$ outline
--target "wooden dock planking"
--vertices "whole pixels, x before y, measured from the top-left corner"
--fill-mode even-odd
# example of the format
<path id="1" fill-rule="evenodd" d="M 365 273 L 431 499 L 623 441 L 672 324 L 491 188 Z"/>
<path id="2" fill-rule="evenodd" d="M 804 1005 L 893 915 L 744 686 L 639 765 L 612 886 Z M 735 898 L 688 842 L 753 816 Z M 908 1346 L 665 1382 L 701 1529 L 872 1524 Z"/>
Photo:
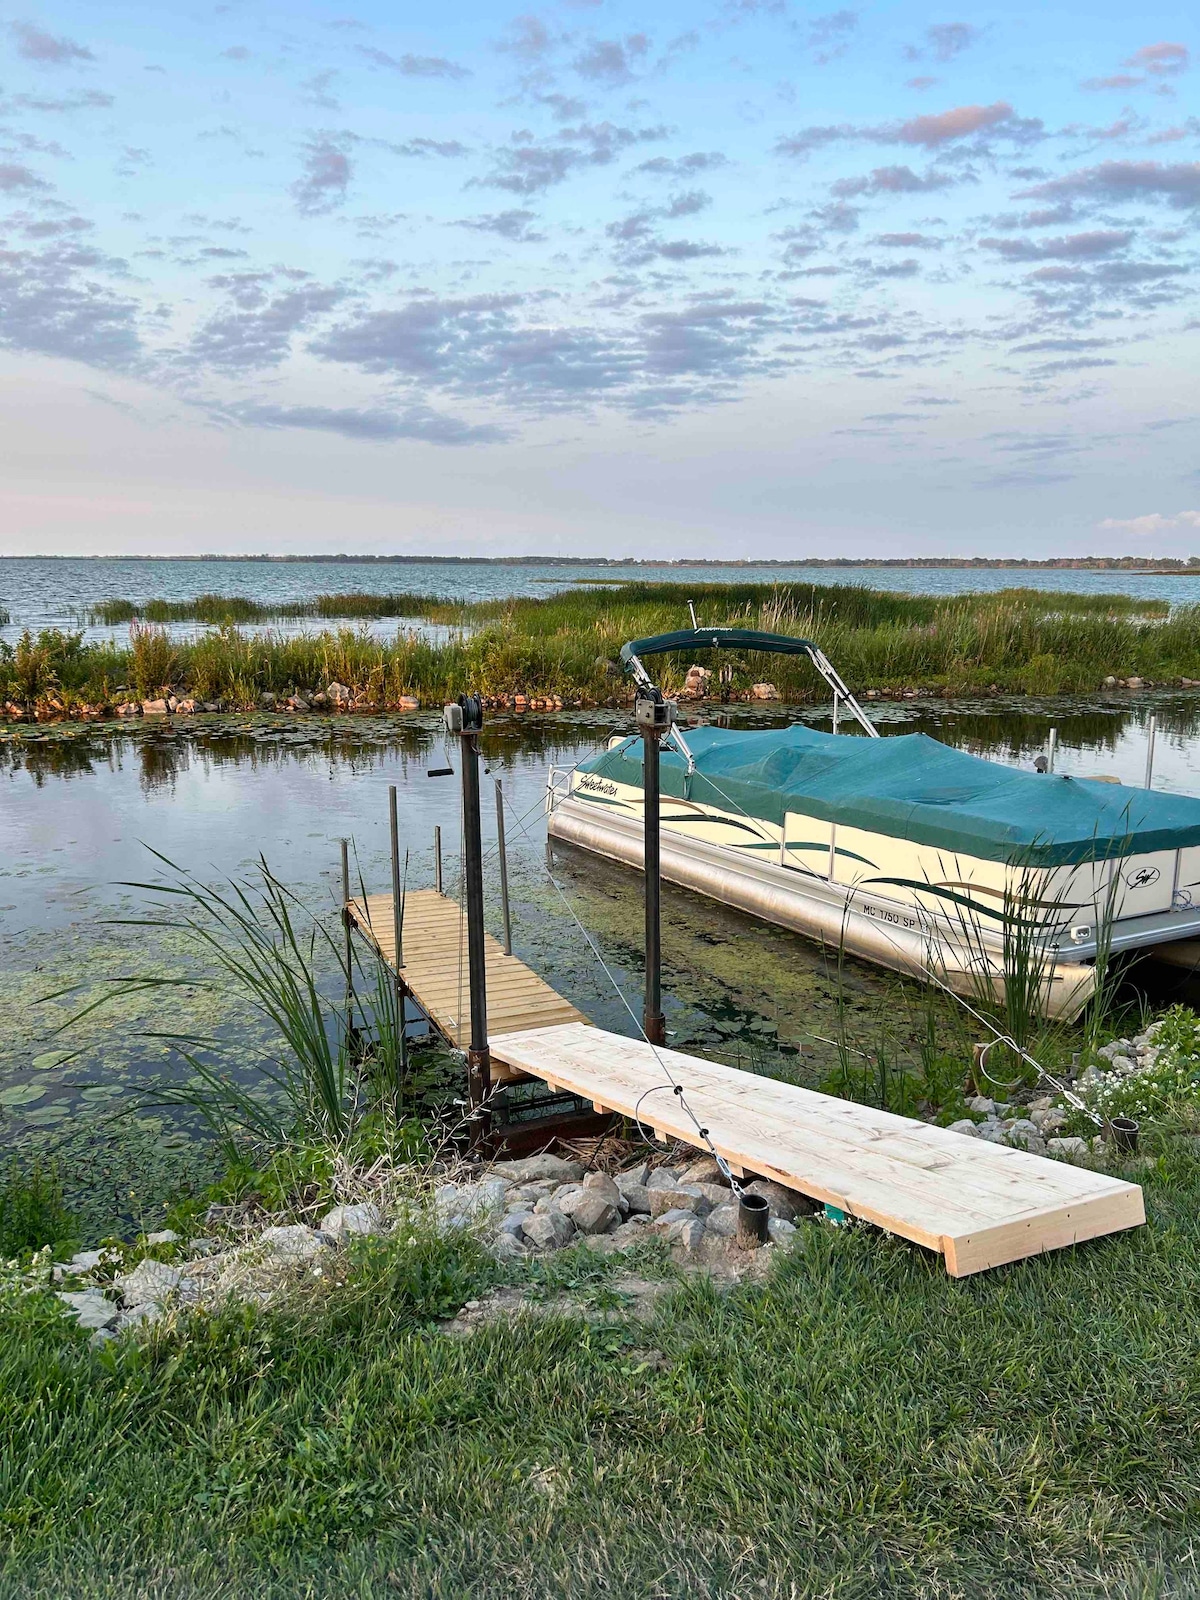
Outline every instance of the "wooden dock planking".
<path id="1" fill-rule="evenodd" d="M 406 894 L 402 933 L 404 964 L 399 973 L 405 985 L 442 1035 L 463 1048 L 469 1040 L 470 1012 L 465 920 L 458 903 L 432 889 Z M 506 955 L 498 941 L 485 935 L 485 962 L 489 1034 L 524 1032 L 567 1024 L 588 1027 L 587 1018 L 516 957 Z M 380 895 L 350 902 L 349 912 L 357 928 L 376 948 L 386 965 L 396 970 L 392 896 Z M 528 1075 L 500 1060 L 493 1064 L 493 1080 L 499 1082 L 523 1079 Z"/>
<path id="2" fill-rule="evenodd" d="M 1144 1223 L 1141 1188 L 1110 1176 L 942 1129 L 661 1048 L 675 1080 L 684 1085 L 689 1105 L 735 1173 L 755 1172 L 942 1253 L 949 1274 L 961 1276 Z M 656 1054 L 647 1043 L 569 1022 L 490 1037 L 493 1060 L 629 1117 L 636 1115 L 661 1138 L 674 1138 L 706 1148 L 672 1090 Z"/>

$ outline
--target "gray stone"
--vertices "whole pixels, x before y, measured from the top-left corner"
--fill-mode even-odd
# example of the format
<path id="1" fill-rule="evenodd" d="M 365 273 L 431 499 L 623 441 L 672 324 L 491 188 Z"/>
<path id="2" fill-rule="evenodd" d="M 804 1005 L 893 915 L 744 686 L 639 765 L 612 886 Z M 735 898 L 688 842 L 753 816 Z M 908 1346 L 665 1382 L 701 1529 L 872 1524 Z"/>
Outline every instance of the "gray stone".
<path id="1" fill-rule="evenodd" d="M 372 1201 L 335 1207 L 322 1218 L 318 1225 L 320 1231 L 340 1243 L 353 1236 L 377 1235 L 383 1231 L 383 1219 L 378 1207 Z"/>
<path id="2" fill-rule="evenodd" d="M 660 1167 L 652 1171 L 646 1181 L 646 1187 L 651 1190 L 662 1189 L 674 1189 L 678 1182 L 677 1176 L 670 1168 Z"/>
<path id="3" fill-rule="evenodd" d="M 711 1154 L 705 1154 L 692 1161 L 680 1174 L 682 1180 L 691 1183 L 714 1184 L 723 1184 L 725 1180 L 719 1164 Z"/>
<path id="4" fill-rule="evenodd" d="M 988 1097 L 980 1095 L 967 1100 L 968 1109 L 980 1115 L 988 1115 L 994 1112 L 996 1108 L 995 1101 Z"/>
<path id="5" fill-rule="evenodd" d="M 519 1238 L 523 1235 L 524 1225 L 533 1214 L 527 1209 L 507 1213 L 499 1225 L 499 1234 Z"/>
<path id="6" fill-rule="evenodd" d="M 650 1231 L 657 1235 L 669 1234 L 673 1225 L 680 1222 L 698 1220 L 692 1210 L 678 1207 L 663 1212 L 649 1225 Z"/>
<path id="7" fill-rule="evenodd" d="M 81 1327 L 91 1330 L 99 1330 L 111 1327 L 119 1316 L 119 1306 L 108 1300 L 97 1288 L 80 1292 L 58 1291 L 57 1298 L 69 1307 Z"/>
<path id="8" fill-rule="evenodd" d="M 218 1252 L 221 1247 L 221 1241 L 211 1236 L 196 1236 L 188 1244 L 189 1254 L 194 1257 L 205 1257 Z"/>
<path id="9" fill-rule="evenodd" d="M 584 1180 L 584 1189 L 589 1192 L 601 1195 L 610 1205 L 619 1208 L 622 1197 L 621 1191 L 613 1179 L 606 1174 L 598 1172 L 588 1173 Z"/>
<path id="10" fill-rule="evenodd" d="M 705 1220 L 706 1226 L 709 1231 L 727 1239 L 733 1237 L 737 1229 L 738 1209 L 737 1204 L 731 1202 L 714 1209 Z"/>
<path id="11" fill-rule="evenodd" d="M 622 1170 L 615 1175 L 615 1181 L 618 1188 L 624 1192 L 627 1187 L 645 1187 L 651 1170 L 648 1162 L 643 1162 L 633 1167 Z"/>
<path id="12" fill-rule="evenodd" d="M 312 1259 L 330 1247 L 317 1233 L 301 1224 L 267 1228 L 259 1237 L 256 1243 L 271 1255 L 282 1260 L 301 1262 Z"/>
<path id="13" fill-rule="evenodd" d="M 91 1334 L 89 1341 L 89 1346 L 94 1349 L 98 1349 L 113 1341 L 118 1336 L 115 1330 L 107 1328 L 97 1328 Z"/>
<path id="14" fill-rule="evenodd" d="M 655 1221 L 665 1214 L 675 1211 L 697 1214 L 703 1209 L 708 1209 L 700 1195 L 677 1189 L 650 1189 L 650 1215 Z"/>
<path id="15" fill-rule="evenodd" d="M 1033 1154 L 1045 1154 L 1047 1149 L 1046 1143 L 1034 1124 L 1027 1119 L 1019 1119 L 1006 1131 L 1006 1140 L 1012 1146 Z"/>
<path id="16" fill-rule="evenodd" d="M 1031 1110 L 1030 1119 L 1041 1134 L 1045 1137 L 1055 1134 L 1067 1121 L 1067 1114 L 1062 1108 L 1053 1106 L 1045 1109 Z"/>
<path id="17" fill-rule="evenodd" d="M 618 1207 L 606 1199 L 602 1193 L 584 1190 L 568 1214 L 579 1232 L 589 1235 L 607 1233 L 621 1219 Z"/>
<path id="18" fill-rule="evenodd" d="M 525 1239 L 538 1248 L 547 1249 L 561 1248 L 569 1243 L 575 1232 L 574 1226 L 569 1218 L 555 1207 L 544 1212 L 535 1214 L 523 1223 L 523 1234 Z"/>
<path id="19" fill-rule="evenodd" d="M 564 1206 L 569 1206 L 584 1192 L 581 1185 L 559 1185 L 552 1193 L 542 1195 L 534 1205 L 535 1213 L 542 1214 L 552 1209 L 562 1210 Z"/>
<path id="20" fill-rule="evenodd" d="M 560 1182 L 583 1179 L 585 1169 L 582 1163 L 545 1152 L 541 1154 L 497 1164 L 495 1170 L 498 1176 L 519 1183 L 529 1183 L 541 1180 L 553 1180 Z"/>
<path id="21" fill-rule="evenodd" d="M 503 1179 L 488 1179 L 478 1184 L 459 1185 L 451 1183 L 442 1184 L 435 1192 L 434 1201 L 435 1211 L 439 1224 L 445 1228 L 460 1229 L 485 1222 L 493 1215 L 503 1210 L 509 1186 Z"/>
<path id="22" fill-rule="evenodd" d="M 1006 1137 L 1004 1129 L 997 1122 L 987 1122 L 977 1128 L 978 1136 L 985 1141 L 1000 1144 L 1006 1143 Z"/>
<path id="23" fill-rule="evenodd" d="M 1053 1137 L 1047 1140 L 1047 1151 L 1050 1155 L 1073 1159 L 1086 1156 L 1091 1152 L 1087 1140 L 1079 1137 Z"/>
<path id="24" fill-rule="evenodd" d="M 119 1332 L 132 1328 L 152 1324 L 162 1315 L 162 1306 L 156 1302 L 150 1301 L 132 1307 L 121 1312 L 117 1320 L 116 1327 Z"/>
<path id="25" fill-rule="evenodd" d="M 959 1119 L 948 1126 L 946 1131 L 971 1137 L 979 1137 L 979 1130 L 975 1122 L 969 1119 Z"/>
<path id="26" fill-rule="evenodd" d="M 140 1305 L 147 1302 L 163 1303 L 178 1286 L 182 1275 L 180 1270 L 172 1266 L 146 1257 L 130 1273 L 118 1276 L 115 1280 L 115 1285 L 127 1306 Z"/>
<path id="27" fill-rule="evenodd" d="M 145 1241 L 147 1246 L 153 1246 L 176 1243 L 180 1241 L 181 1236 L 170 1228 L 148 1234 Z"/>
<path id="28" fill-rule="evenodd" d="M 795 1225 L 781 1218 L 771 1217 L 768 1222 L 768 1234 L 772 1243 L 783 1244 L 795 1237 L 797 1230 Z"/>
<path id="29" fill-rule="evenodd" d="M 698 1180 L 689 1182 L 683 1186 L 689 1191 L 698 1191 L 709 1206 L 714 1208 L 728 1203 L 732 1197 L 732 1192 L 728 1186 L 717 1183 Z"/>
<path id="30" fill-rule="evenodd" d="M 767 1200 L 771 1215 L 790 1222 L 801 1212 L 809 1212 L 815 1209 L 814 1203 L 798 1193 L 772 1181 L 761 1179 L 756 1179 L 745 1187 L 746 1192 L 758 1195 Z"/>
<path id="31" fill-rule="evenodd" d="M 81 1274 L 93 1271 L 105 1260 L 107 1253 L 104 1249 L 96 1249 L 76 1253 L 68 1263 L 63 1264 L 63 1271 L 70 1274 Z"/>
<path id="32" fill-rule="evenodd" d="M 1113 1069 L 1126 1077 L 1136 1072 L 1136 1062 L 1127 1055 L 1117 1054 L 1111 1058 Z"/>
<path id="33" fill-rule="evenodd" d="M 524 1256 L 528 1253 L 527 1248 L 520 1236 L 509 1232 L 502 1231 L 498 1235 L 492 1247 L 494 1255 L 501 1260 L 516 1259 Z"/>
<path id="34" fill-rule="evenodd" d="M 672 1243 L 676 1244 L 688 1255 L 695 1255 L 701 1250 L 705 1233 L 705 1225 L 700 1219 L 694 1219 L 679 1224 L 677 1230 L 672 1237 Z"/>
<path id="35" fill-rule="evenodd" d="M 621 1194 L 631 1214 L 638 1214 L 649 1215 L 651 1204 L 650 1196 L 652 1192 L 644 1185 L 630 1183 L 621 1188 Z"/>

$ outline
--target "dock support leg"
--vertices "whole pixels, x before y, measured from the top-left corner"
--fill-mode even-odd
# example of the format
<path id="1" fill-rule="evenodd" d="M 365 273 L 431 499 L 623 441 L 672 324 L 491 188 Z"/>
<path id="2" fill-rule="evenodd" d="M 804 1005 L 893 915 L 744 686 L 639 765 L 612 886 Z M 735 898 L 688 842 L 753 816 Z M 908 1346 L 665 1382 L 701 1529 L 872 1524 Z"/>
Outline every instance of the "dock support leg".
<path id="1" fill-rule="evenodd" d="M 353 1007 L 354 998 L 353 975 L 352 921 L 349 908 L 351 899 L 349 863 L 349 840 L 343 837 L 340 841 L 340 855 L 342 894 L 341 918 L 344 932 L 344 965 L 346 986 L 345 997 L 347 1036 L 352 1040 L 354 1036 Z"/>
<path id="2" fill-rule="evenodd" d="M 504 805 L 501 779 L 497 778 L 495 782 L 498 858 L 499 864 L 504 953 L 508 956 L 512 955 L 512 938 L 507 865 Z"/>
<path id="3" fill-rule="evenodd" d="M 487 1021 L 485 944 L 478 736 L 483 720 L 482 704 L 476 696 L 464 696 L 461 701 L 461 755 L 464 831 L 464 865 L 470 995 L 470 1043 L 468 1051 L 468 1097 L 472 1113 L 472 1144 L 485 1144 L 488 1132 L 486 1107 L 491 1090 Z"/>
<path id="4" fill-rule="evenodd" d="M 404 964 L 403 951 L 403 893 L 399 849 L 396 785 L 389 787 L 389 822 L 391 862 L 394 949 L 395 953 L 395 998 L 398 1030 L 396 1067 L 397 1077 L 396 1089 L 398 1098 L 402 1094 L 407 1073 L 407 1050 L 405 1008 L 405 988 L 401 972 Z"/>
<path id="5" fill-rule="evenodd" d="M 665 1044 L 665 1020 L 661 1009 L 660 814 L 660 730 L 643 726 L 645 953 L 645 984 L 643 1030 L 648 1043 L 660 1045 Z"/>
<path id="6" fill-rule="evenodd" d="M 441 836 L 441 828 L 438 824 L 434 829 L 434 862 L 435 888 L 438 894 L 443 893 L 442 845 Z"/>

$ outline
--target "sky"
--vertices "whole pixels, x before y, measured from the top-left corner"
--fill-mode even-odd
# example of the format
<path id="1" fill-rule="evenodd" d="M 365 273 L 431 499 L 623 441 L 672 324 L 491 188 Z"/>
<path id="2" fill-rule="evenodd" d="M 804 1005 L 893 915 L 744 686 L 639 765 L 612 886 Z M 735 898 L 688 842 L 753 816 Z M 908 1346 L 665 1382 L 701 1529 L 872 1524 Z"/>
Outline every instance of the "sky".
<path id="1" fill-rule="evenodd" d="M 498 5 L 240 0 L 213 6 L 123 0 L 11 10 L 0 0 L 0 553 L 388 552 L 794 559 L 920 555 L 1188 554 L 1200 550 L 1200 308 L 1196 298 L 1200 160 L 1196 12 L 1181 5 L 1068 3 L 940 10 L 906 3 L 823 10 L 783 0 L 571 0 L 522 12 Z"/>

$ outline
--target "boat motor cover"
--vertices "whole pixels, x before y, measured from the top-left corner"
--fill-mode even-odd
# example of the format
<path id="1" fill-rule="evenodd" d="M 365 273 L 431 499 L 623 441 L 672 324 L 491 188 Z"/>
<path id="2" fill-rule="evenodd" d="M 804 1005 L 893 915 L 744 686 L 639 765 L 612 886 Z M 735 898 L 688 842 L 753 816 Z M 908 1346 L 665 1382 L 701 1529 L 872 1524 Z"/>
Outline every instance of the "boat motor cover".
<path id="1" fill-rule="evenodd" d="M 780 825 L 791 812 L 989 860 L 1046 867 L 1122 857 L 1200 844 L 1200 800 L 1060 774 L 1039 774 L 1006 767 L 917 734 L 872 739 L 822 733 L 798 724 L 785 729 L 747 732 L 711 727 L 688 729 L 686 737 L 696 765 L 689 777 L 684 757 L 665 745 L 661 757 L 662 794 L 725 812 L 746 814 Z M 579 771 L 640 788 L 642 784 L 641 739 L 634 736 L 580 764 Z M 601 799 L 592 785 L 580 798 Z"/>

